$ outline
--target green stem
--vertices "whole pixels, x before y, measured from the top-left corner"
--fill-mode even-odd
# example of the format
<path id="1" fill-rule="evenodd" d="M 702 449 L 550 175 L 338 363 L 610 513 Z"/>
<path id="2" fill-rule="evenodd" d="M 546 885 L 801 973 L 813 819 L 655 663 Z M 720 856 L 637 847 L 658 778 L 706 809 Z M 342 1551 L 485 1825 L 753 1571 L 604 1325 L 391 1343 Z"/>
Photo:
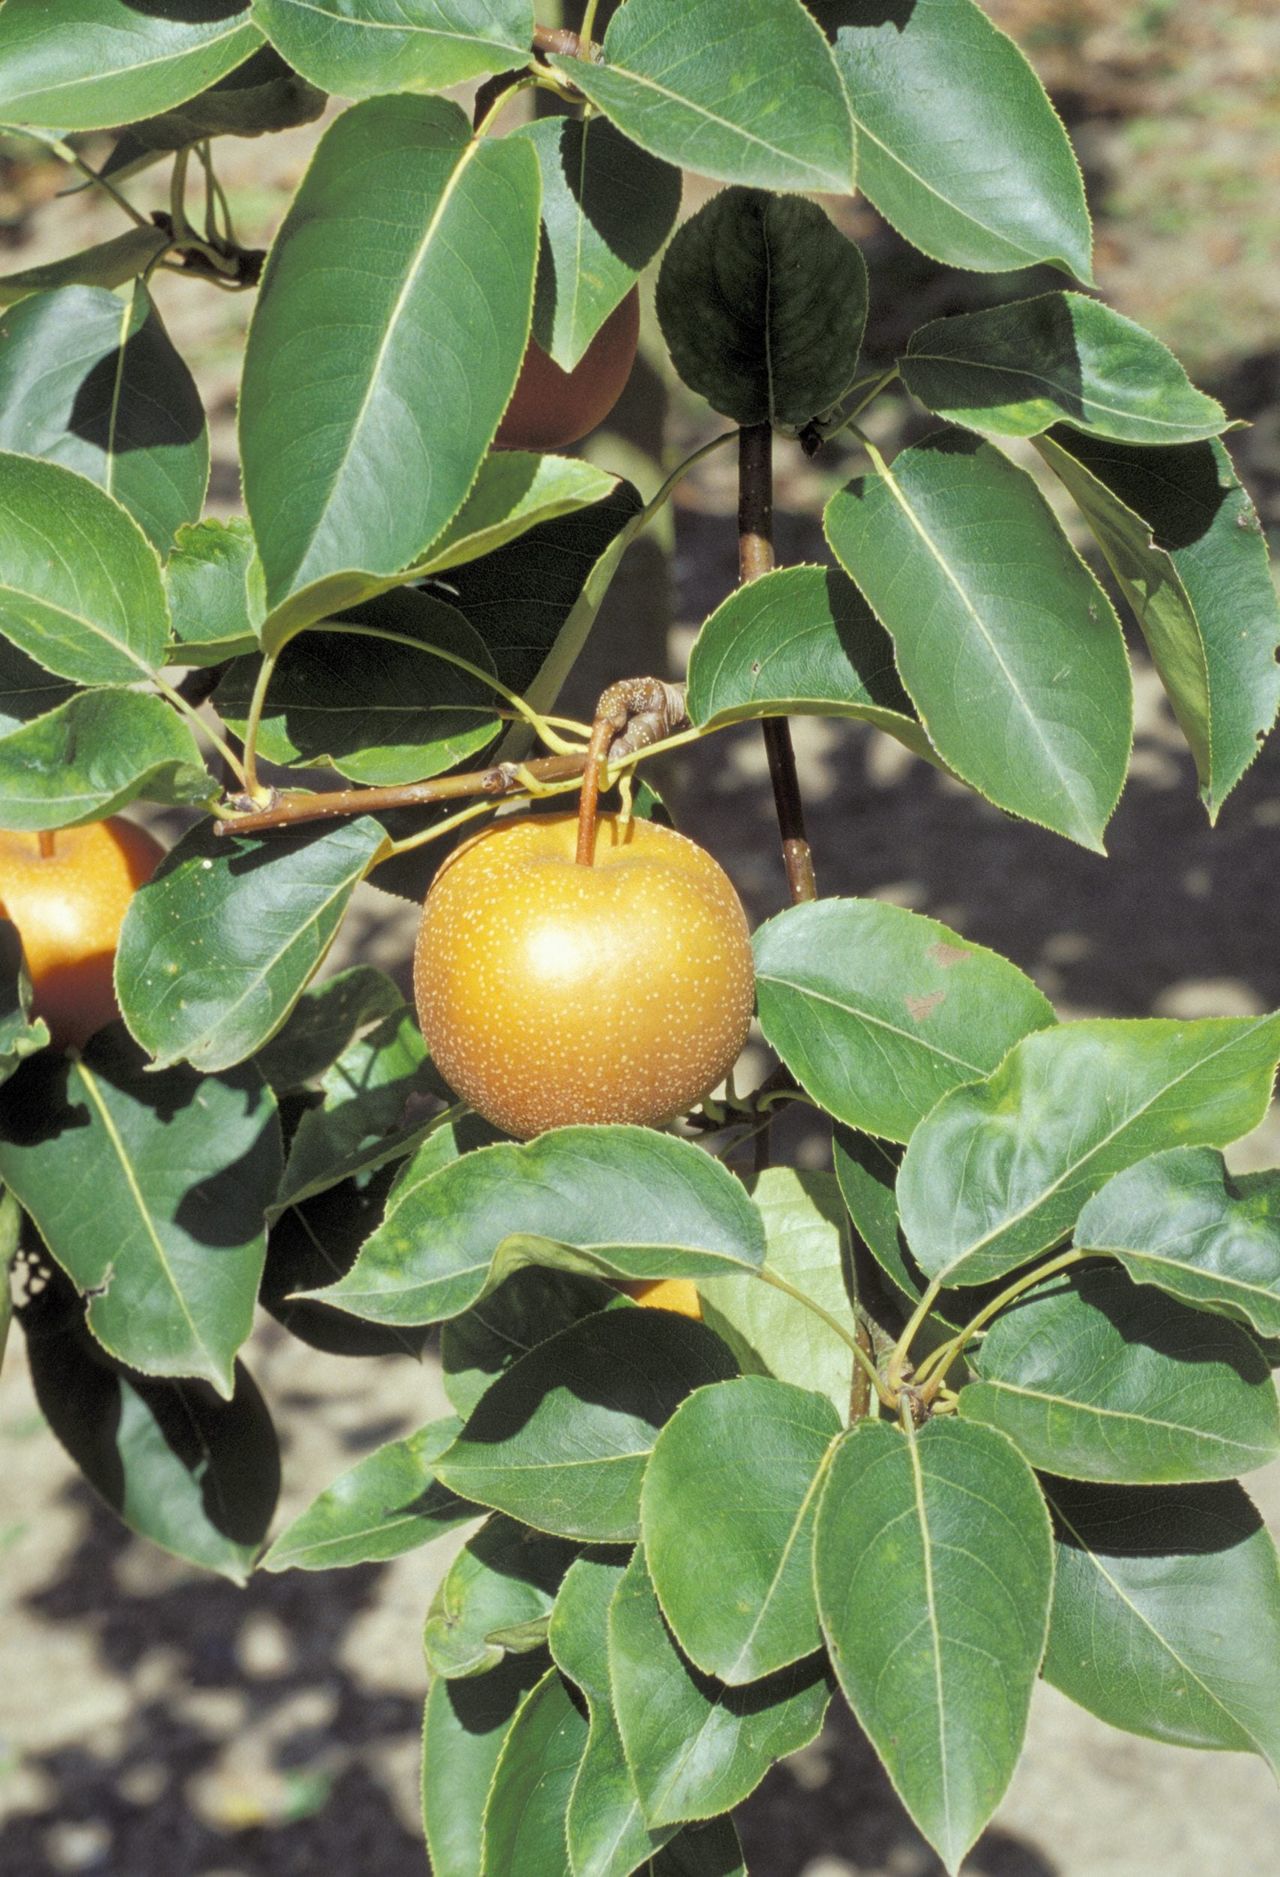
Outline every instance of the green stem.
<path id="1" fill-rule="evenodd" d="M 68 145 L 61 141 L 53 141 L 48 145 L 56 154 L 75 168 L 92 183 L 104 191 L 119 208 L 139 227 L 152 227 L 151 222 L 107 179 L 98 173 Z"/>
<path id="2" fill-rule="evenodd" d="M 495 804 L 492 800 L 484 799 L 413 835 L 391 843 L 389 851 L 391 856 L 398 856 L 412 851 L 451 832 L 460 825 L 494 810 Z M 385 855 L 375 859 L 371 866 L 378 865 Z"/>
<path id="3" fill-rule="evenodd" d="M 276 654 L 264 654 L 252 694 L 243 737 L 243 773 L 245 793 L 255 800 L 261 800 L 264 794 L 257 775 L 257 742 L 268 689 L 276 664 Z"/>
<path id="4" fill-rule="evenodd" d="M 899 376 L 899 367 L 895 364 L 881 374 L 857 382 L 850 389 L 849 396 L 858 397 L 859 392 L 864 394 L 841 417 L 832 429 L 824 429 L 823 434 L 824 441 L 838 434 L 842 430 L 851 426 L 872 401 Z"/>
<path id="5" fill-rule="evenodd" d="M 475 127 L 473 137 L 479 138 L 489 134 L 491 128 L 512 99 L 539 82 L 536 76 L 531 73 L 520 78 L 502 90 L 492 105 Z"/>
<path id="6" fill-rule="evenodd" d="M 175 242 L 181 245 L 189 242 L 190 234 L 185 211 L 186 182 L 190 156 L 189 146 L 176 151 L 170 181 L 170 214 Z"/>
<path id="7" fill-rule="evenodd" d="M 189 720 L 194 730 L 203 736 L 218 752 L 244 788 L 249 790 L 249 780 L 245 767 L 226 741 L 200 714 L 198 710 L 174 687 L 161 677 L 153 675 L 153 682 L 162 696 Z"/>
<path id="8" fill-rule="evenodd" d="M 12 1314 L 11 1272 L 20 1243 L 21 1210 L 12 1192 L 5 1190 L 0 1197 L 0 1366 L 2 1368 Z"/>
<path id="9" fill-rule="evenodd" d="M 598 0 L 586 0 L 582 21 L 579 31 L 579 36 L 585 47 L 593 43 L 595 20 L 598 8 Z"/>
<path id="10" fill-rule="evenodd" d="M 889 1382 L 896 1388 L 903 1380 L 908 1363 L 911 1346 L 915 1337 L 931 1310 L 942 1288 L 941 1279 L 933 1279 L 919 1299 L 893 1351 L 888 1367 Z"/>
<path id="11" fill-rule="evenodd" d="M 1072 1248 L 1025 1273 L 1016 1281 L 1001 1291 L 983 1307 L 957 1335 L 928 1354 L 921 1363 L 916 1379 L 918 1386 L 927 1383 L 925 1398 L 931 1401 L 941 1387 L 946 1373 L 971 1340 L 994 1316 L 1031 1287 L 1094 1254 Z"/>
<path id="12" fill-rule="evenodd" d="M 754 1275 L 771 1287 L 788 1296 L 806 1308 L 825 1323 L 853 1353 L 855 1360 L 868 1379 L 882 1405 L 892 1408 L 893 1401 L 870 1356 L 862 1346 L 855 1331 L 851 1331 L 806 1293 L 791 1284 L 768 1266 L 764 1265 L 756 1269 Z"/>
<path id="13" fill-rule="evenodd" d="M 661 511 L 679 484 L 698 462 L 725 444 L 736 441 L 740 433 L 735 429 L 721 434 L 698 448 L 676 466 L 631 526 L 631 538 L 643 530 Z"/>

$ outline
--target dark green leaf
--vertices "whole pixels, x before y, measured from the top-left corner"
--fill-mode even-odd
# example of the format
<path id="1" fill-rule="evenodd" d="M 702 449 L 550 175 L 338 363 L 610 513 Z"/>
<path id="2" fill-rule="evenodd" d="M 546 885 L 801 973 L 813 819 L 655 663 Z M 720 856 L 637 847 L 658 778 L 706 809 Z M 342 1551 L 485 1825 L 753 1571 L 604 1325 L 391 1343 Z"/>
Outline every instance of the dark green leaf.
<path id="1" fill-rule="evenodd" d="M 618 479 L 580 459 L 504 448 L 485 457 L 465 502 L 422 560 L 405 577 L 417 579 L 448 572 L 487 555 L 526 534 L 532 528 L 601 503 L 618 487 Z"/>
<path id="2" fill-rule="evenodd" d="M 327 130 L 276 240 L 250 331 L 239 411 L 245 490 L 273 606 L 311 587 L 313 597 L 266 628 L 268 649 L 277 649 L 291 629 L 333 611 L 324 578 L 353 569 L 388 577 L 422 555 L 462 505 L 515 382 L 529 329 L 537 244 L 539 185 L 535 154 L 523 138 L 472 140 L 466 115 L 444 100 L 403 95 L 370 100 L 349 110 Z"/>
<path id="3" fill-rule="evenodd" d="M 202 92 L 170 111 L 131 124 L 100 173 L 110 176 L 125 174 L 130 151 L 158 154 L 183 148 L 206 137 L 225 135 L 253 137 L 315 121 L 325 108 L 325 95 L 298 75 L 270 45 L 263 45 L 242 64 Z"/>
<path id="4" fill-rule="evenodd" d="M 657 286 L 657 312 L 672 360 L 682 379 L 720 412 L 740 424 L 764 423 L 800 427 L 835 406 L 855 377 L 866 318 L 867 276 L 861 252 L 813 202 L 771 196 L 759 190 L 731 188 L 717 195 L 682 226 L 665 254 Z"/>
<path id="5" fill-rule="evenodd" d="M 791 907 L 759 928 L 753 936 L 760 1022 L 767 1038 L 809 1093 L 837 1119 L 890 1139 L 906 1141 L 922 1118 L 948 1090 L 991 1073 L 1020 1036 L 1055 1023 L 1052 1007 L 1029 979 L 1000 955 L 970 944 L 946 927 L 902 908 L 876 901 L 827 899 Z"/>
<path id="6" fill-rule="evenodd" d="M 152 1074 L 117 1025 L 93 1038 L 82 1057 L 38 1056 L 0 1092 L 0 1176 L 34 1220 L 51 1253 L 87 1300 L 87 1324 L 104 1349 L 148 1376 L 199 1376 L 230 1399 L 234 1356 L 249 1334 L 265 1250 L 265 1209 L 280 1175 L 281 1148 L 274 1098 L 251 1066 L 218 1076 L 200 1076 L 183 1067 Z"/>
<path id="7" fill-rule="evenodd" d="M 5 559 L 0 575 L 0 630 L 49 671 L 84 684 L 130 684 L 153 674 L 164 661 L 169 619 L 155 550 L 126 511 L 84 476 L 63 467 L 16 454 L 0 453 L 0 521 L 5 533 Z"/>
<path id="8" fill-rule="evenodd" d="M 248 58 L 263 43 L 247 12 L 233 0 L 189 0 L 189 4 L 139 6 L 127 0 L 64 0 L 52 11 L 45 0 L 8 0 L 0 17 L 0 121 L 17 125 L 56 125 L 65 131 L 105 128 L 148 117 L 194 96 Z"/>
<path id="9" fill-rule="evenodd" d="M 55 679 L 8 640 L 0 637 L 0 737 L 53 709 L 75 696 L 75 687 L 64 680 Z"/>
<path id="10" fill-rule="evenodd" d="M 552 1667 L 524 1701 L 502 1746 L 484 1815 L 481 1871 L 484 1877 L 510 1877 L 511 1872 L 559 1872 L 565 1857 L 565 1822 L 570 1792 L 586 1744 L 588 1725 L 558 1672 Z"/>
<path id="11" fill-rule="evenodd" d="M 543 1530 L 567 1537 L 622 1543 L 638 1535 L 641 1480 L 659 1429 L 693 1388 L 732 1376 L 735 1365 L 726 1347 L 699 1323 L 665 1310 L 608 1310 L 574 1324 L 524 1356 L 489 1388 L 439 1470 L 440 1478 L 458 1492 Z"/>
<path id="12" fill-rule="evenodd" d="M 989 1430 L 935 1419 L 911 1437 L 888 1423 L 861 1422 L 846 1434 L 830 1465 L 818 1512 L 814 1565 L 820 1611 L 839 1683 L 917 1825 L 953 1873 L 1003 1796 L 1022 1747 L 1030 1699 L 1045 1645 L 1053 1567 L 1049 1519 L 1033 1473 L 1009 1442 Z"/>
<path id="13" fill-rule="evenodd" d="M 542 241 L 535 295 L 533 334 L 543 348 L 565 372 L 575 368 L 602 325 L 666 241 L 679 211 L 681 188 L 680 171 L 652 157 L 624 138 L 605 117 L 584 120 L 567 115 L 541 119 L 516 131 L 534 144 L 542 175 Z"/>
<path id="14" fill-rule="evenodd" d="M 642 1870 L 642 1877 L 748 1877 L 738 1834 L 732 1818 L 726 1815 L 685 1825 Z"/>
<path id="15" fill-rule="evenodd" d="M 609 1619 L 609 1665 L 616 1719 L 647 1823 L 651 1827 L 710 1817 L 737 1804 L 754 1789 L 774 1761 L 800 1749 L 819 1733 L 832 1689 L 823 1657 L 815 1657 L 747 1687 L 732 1688 L 701 1673 L 683 1656 L 665 1622 L 646 1567 L 643 1549 L 638 1547 L 612 1600 Z"/>
<path id="16" fill-rule="evenodd" d="M 408 1437 L 386 1443 L 338 1477 L 278 1536 L 260 1565 L 266 1571 L 319 1570 L 389 1560 L 421 1546 L 474 1519 L 476 1509 L 435 1483 L 435 1463 L 455 1438 L 461 1424 L 452 1416 L 430 1423 Z"/>
<path id="17" fill-rule="evenodd" d="M 1260 521 L 1222 443 L 1215 441 L 1155 451 L 1096 441 L 1061 426 L 1036 443 L 1083 513 L 1136 617 L 1193 756 L 1211 822 L 1251 761 L 1275 719 L 1280 693 L 1280 668 L 1276 661 L 1280 616 Z"/>
<path id="18" fill-rule="evenodd" d="M 364 964 L 353 966 L 306 989 L 281 1028 L 253 1057 L 257 1067 L 278 1094 L 317 1082 L 361 1036 L 401 1009 L 404 997 L 394 980 L 382 970 Z"/>
<path id="19" fill-rule="evenodd" d="M 734 1686 L 756 1681 L 811 1654 L 821 1646 L 813 1582 L 813 1523 L 829 1456 L 843 1421 L 827 1398 L 762 1376 L 748 1376 L 697 1391 L 680 1406 L 660 1434 L 645 1475 L 641 1504 L 641 1529 L 650 1575 L 664 1614 L 681 1647 L 698 1668 Z M 714 1582 L 708 1579 L 708 1561 L 714 1561 Z"/>
<path id="20" fill-rule="evenodd" d="M 1131 684 L 1123 639 L 1111 605 L 1072 547 L 1031 478 L 990 445 L 955 429 L 934 433 L 870 477 L 858 478 L 830 499 L 824 518 L 829 542 L 843 566 L 858 583 L 893 639 L 899 669 L 933 747 L 956 773 L 1000 806 L 1101 852 L 1103 830 L 1122 788 L 1131 744 Z"/>
<path id="21" fill-rule="evenodd" d="M 265 616 L 265 595 L 262 571 L 249 525 L 242 517 L 225 520 L 210 519 L 180 528 L 163 573 L 177 643 L 172 650 L 175 661 L 187 665 L 215 664 L 257 649 L 257 634 Z"/>
<path id="22" fill-rule="evenodd" d="M 778 715 L 823 715 L 865 721 L 895 737 L 916 754 L 932 760 L 934 755 L 896 671 L 892 642 L 853 583 L 836 569 L 797 566 L 778 569 L 736 590 L 705 622 L 691 651 L 688 670 L 688 708 L 692 723 L 712 727 Z"/>
<path id="23" fill-rule="evenodd" d="M 667 0 L 632 0 L 614 15 L 605 37 L 603 64 L 554 58 L 549 62 L 643 148 L 673 163 L 731 182 L 785 190 L 851 192 L 854 179 L 854 134 L 838 74 L 827 48 L 798 0 L 755 0 L 747 11 L 734 0 L 702 0 L 694 11 L 671 6 Z"/>
<path id="24" fill-rule="evenodd" d="M 908 389 L 933 412 L 978 431 L 1023 437 L 1034 436 L 1063 420 L 1092 435 L 1137 444 L 1170 446 L 1217 435 L 1229 422 L 1219 402 L 1194 388 L 1174 355 L 1155 336 L 1100 301 L 1073 292 L 1056 292 L 931 322 L 913 332 L 900 368 Z"/>
<path id="25" fill-rule="evenodd" d="M 481 1877 L 481 1838 L 484 1810 L 497 1760 L 521 1701 L 545 1673 L 548 1658 L 543 1653 L 509 1657 L 489 1675 L 460 1681 L 435 1679 L 427 1700 L 424 1717 L 422 1794 L 424 1819 L 433 1877 Z"/>
<path id="26" fill-rule="evenodd" d="M 6 918 L 0 917 L 0 1082 L 7 1080 L 27 1057 L 48 1045 L 49 1037 L 48 1026 L 42 1018 L 31 1020 L 31 988 L 17 928 Z M 0 1279 L 0 1293 L 7 1294 L 7 1285 Z M 3 1348 L 4 1334 L 0 1329 L 0 1352 Z"/>
<path id="27" fill-rule="evenodd" d="M 365 818 L 337 826 L 262 837 L 218 836 L 206 821 L 178 842 L 154 878 L 135 895 L 125 919 L 116 964 L 117 991 L 129 1027 L 162 1067 L 183 1058 L 202 1068 L 218 1069 L 252 1054 L 278 1030 L 332 942 L 348 900 L 385 837 L 376 822 Z"/>
<path id="28" fill-rule="evenodd" d="M 1274 1544 L 1245 1492 L 1234 1483 L 1139 1490 L 1048 1480 L 1044 1484 L 1056 1525 L 1057 1565 L 1045 1678 L 1114 1727 L 1179 1745 L 1256 1752 L 1280 1770 L 1280 1577 Z"/>
<path id="29" fill-rule="evenodd" d="M 169 235 L 152 225 L 131 228 L 123 234 L 52 262 L 0 276 L 0 307 L 10 307 L 32 295 L 65 288 L 77 284 L 106 289 L 117 287 L 140 276 L 169 245 Z"/>
<path id="30" fill-rule="evenodd" d="M 1088 1266 L 1039 1285 L 993 1323 L 970 1362 L 978 1379 L 960 1391 L 959 1411 L 967 1420 L 1001 1428 L 1035 1465 L 1070 1477 L 1131 1484 L 1168 1484 L 1229 1478 L 1280 1457 L 1280 1410 L 1267 1362 L 1246 1331 L 1132 1281 L 1114 1265 Z"/>
<path id="31" fill-rule="evenodd" d="M 1225 1145 L 1251 1130 L 1265 1114 L 1280 1046 L 1280 1014 L 1267 1018 L 1074 1022 L 1025 1037 L 986 1082 L 954 1090 L 941 1101 L 911 1138 L 897 1186 L 902 1220 L 912 1251 L 926 1273 L 965 1286 L 995 1278 L 1047 1249 L 1070 1230 L 1085 1200 L 1115 1173 L 1155 1152 L 1177 1145 Z"/>
<path id="32" fill-rule="evenodd" d="M 561 1583 L 580 1548 L 572 1542 L 534 1531 L 496 1513 L 470 1539 L 454 1561 L 436 1593 L 424 1626 L 423 1643 L 430 1674 L 450 1678 L 484 1674 L 496 1667 L 510 1651 L 506 1636 L 523 1645 L 514 1652 L 521 1653 L 546 1641 L 545 1629 Z"/>
<path id="33" fill-rule="evenodd" d="M 860 185 L 877 209 L 919 250 L 950 265 L 999 273 L 1047 260 L 1086 282 L 1091 280 L 1091 231 L 1080 172 L 1062 125 L 1024 54 L 969 0 L 914 0 L 887 6 L 874 0 L 817 0 L 815 12 L 831 38 L 859 133 Z"/>
<path id="34" fill-rule="evenodd" d="M 219 788 L 205 767 L 190 728 L 169 704 L 156 696 L 110 688 L 72 695 L 65 703 L 0 738 L 0 820 L 11 829 L 46 830 L 101 820 L 139 797 L 168 804 L 208 803 L 216 797 Z"/>
<path id="35" fill-rule="evenodd" d="M 553 1129 L 524 1146 L 501 1144 L 473 1153 L 401 1198 L 346 1279 L 321 1294 L 325 1301 L 373 1320 L 422 1323 L 459 1315 L 524 1263 L 546 1264 L 565 1270 L 628 1278 L 711 1276 L 758 1266 L 764 1256 L 763 1227 L 737 1180 L 697 1147 L 643 1127 L 603 1126 Z"/>
<path id="36" fill-rule="evenodd" d="M 857 1234 L 887 1283 L 871 1295 L 862 1295 L 863 1271 L 859 1271 L 860 1299 L 878 1321 L 900 1332 L 922 1296 L 928 1282 L 911 1253 L 901 1229 L 895 1188 L 902 1152 L 869 1135 L 840 1127 L 833 1130 L 833 1165 L 839 1189 Z M 918 1330 L 913 1346 L 916 1357 L 948 1340 L 972 1314 L 979 1301 L 972 1292 L 962 1296 L 944 1290 Z M 956 1371 L 952 1368 L 951 1379 L 954 1387 Z"/>
<path id="37" fill-rule="evenodd" d="M 1245 1322 L 1263 1336 L 1280 1336 L 1280 1174 L 1274 1171 L 1232 1179 L 1220 1154 L 1211 1149 L 1187 1147 L 1155 1154 L 1115 1176 L 1088 1201 L 1077 1222 L 1074 1241 L 1080 1248 L 1116 1256 L 1135 1282 L 1155 1285 L 1188 1303 Z"/>
<path id="38" fill-rule="evenodd" d="M 439 1344 L 444 1386 L 455 1409 L 464 1416 L 470 1414 L 490 1385 L 524 1354 L 571 1324 L 602 1309 L 630 1307 L 628 1300 L 600 1278 L 536 1266 L 527 1266 L 515 1272 L 477 1304 L 444 1324 Z"/>
<path id="39" fill-rule="evenodd" d="M 421 0 L 406 6 L 392 0 L 342 0 L 253 0 L 253 18 L 291 64 L 324 89 L 354 98 L 393 92 L 441 90 L 487 73 L 511 70 L 528 63 L 534 22 L 531 1 L 527 0 Z"/>

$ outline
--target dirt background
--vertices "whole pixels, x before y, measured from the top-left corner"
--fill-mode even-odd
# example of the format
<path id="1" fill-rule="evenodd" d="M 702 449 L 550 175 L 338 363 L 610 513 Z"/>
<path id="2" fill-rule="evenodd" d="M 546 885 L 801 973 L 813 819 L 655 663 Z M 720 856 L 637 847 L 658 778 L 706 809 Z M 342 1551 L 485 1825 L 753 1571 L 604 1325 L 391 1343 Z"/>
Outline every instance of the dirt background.
<path id="1" fill-rule="evenodd" d="M 245 1591 L 199 1575 L 135 1540 L 98 1507 L 43 1424 L 15 1336 L 0 1386 L 0 1877 L 308 1877 L 330 1868 L 369 1877 L 410 1877 L 426 1868 L 416 1805 L 422 1614 L 452 1549 L 443 1544 L 379 1568 L 255 1580 Z M 1190 762 L 1138 651 L 1138 733 L 1132 775 L 1102 861 L 999 814 L 869 732 L 812 719 L 795 727 L 821 888 L 879 897 L 931 913 L 1026 967 L 1066 1015 L 1235 1014 L 1279 1005 L 1280 743 L 1263 753 L 1211 832 L 1197 803 Z M 1072 126 L 1098 225 L 1099 282 L 1107 298 L 1173 343 L 1198 379 L 1253 425 L 1230 440 L 1275 542 L 1280 521 L 1280 269 L 1276 266 L 1280 172 L 1280 15 L 1270 0 L 992 0 L 987 9 L 1022 40 Z M 1028 1749 L 1005 1801 L 965 1868 L 978 1877 L 1199 1877 L 1206 1868 L 1270 1869 L 1280 1837 L 1280 1797 L 1260 1761 L 1177 1751 L 1116 1734 L 1043 1687 L 1034 1701 Z M 753 1877 L 937 1877 L 940 1867 L 908 1822 L 865 1742 L 847 1718 L 771 1777 L 740 1814 Z M 346 1362 L 314 1353 L 264 1321 L 247 1354 L 282 1427 L 286 1520 L 361 1453 L 445 1410 L 434 1362 Z M 632 552 L 572 697 L 581 706 L 623 669 L 679 673 L 693 630 L 735 581 L 732 464 L 715 456 L 686 484 L 670 530 Z M 683 827 L 719 852 L 758 918 L 784 898 L 760 740 L 746 729 L 718 739 L 661 778 Z M 165 278 L 159 293 L 171 333 L 196 370 L 214 427 L 213 510 L 237 507 L 233 401 L 249 300 Z M 118 231 L 118 217 L 86 193 L 52 204 L 67 175 L 6 145 L 0 164 L 0 268 L 27 266 Z M 874 287 L 868 358 L 889 357 L 919 320 L 974 305 L 974 282 L 912 256 L 862 204 L 829 206 L 866 245 Z M 588 451 L 651 490 L 668 464 L 713 432 L 703 412 L 654 370 L 651 344 L 613 425 Z M 219 149 L 241 229 L 265 240 L 304 168 L 314 131 Z M 836 451 L 810 464 L 785 447 L 778 463 L 778 549 L 784 561 L 820 556 L 820 506 L 846 472 Z M 343 949 L 404 973 L 414 926 L 409 906 L 368 891 L 352 914 Z M 1280 1162 L 1275 1114 L 1234 1156 L 1240 1167 Z M 882 441 L 899 443 L 918 422 L 891 402 L 874 414 Z M 1253 1480 L 1265 1512 L 1280 1525 L 1280 1476 Z M 793 1149 L 808 1164 L 821 1160 L 823 1140 L 803 1125 Z M 1000 297 L 1058 283 L 1028 275 Z M 134 197 L 149 208 L 160 196 L 143 180 Z"/>

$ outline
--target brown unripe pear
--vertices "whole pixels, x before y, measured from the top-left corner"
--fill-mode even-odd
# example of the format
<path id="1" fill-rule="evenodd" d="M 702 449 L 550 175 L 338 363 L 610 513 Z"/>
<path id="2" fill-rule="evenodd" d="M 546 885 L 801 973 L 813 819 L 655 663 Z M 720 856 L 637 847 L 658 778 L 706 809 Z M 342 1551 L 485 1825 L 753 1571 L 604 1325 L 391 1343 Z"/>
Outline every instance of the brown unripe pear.
<path id="1" fill-rule="evenodd" d="M 415 953 L 414 988 L 423 1035 L 443 1076 L 459 1096 L 506 1133 L 523 1139 L 560 1124 L 621 1122 L 660 1125 L 700 1101 L 727 1074 L 746 1040 L 754 1002 L 753 962 L 745 913 L 728 877 L 705 849 L 662 825 L 604 814 L 598 819 L 592 866 L 576 862 L 577 816 L 568 814 L 505 820 L 461 846 L 446 860 L 427 895 Z"/>
<path id="2" fill-rule="evenodd" d="M 603 423 L 619 399 L 634 366 L 639 332 L 639 298 L 634 287 L 605 321 L 573 370 L 565 372 L 532 337 L 529 342 L 513 396 L 501 421 L 495 441 L 495 448 L 551 452 L 575 443 Z"/>

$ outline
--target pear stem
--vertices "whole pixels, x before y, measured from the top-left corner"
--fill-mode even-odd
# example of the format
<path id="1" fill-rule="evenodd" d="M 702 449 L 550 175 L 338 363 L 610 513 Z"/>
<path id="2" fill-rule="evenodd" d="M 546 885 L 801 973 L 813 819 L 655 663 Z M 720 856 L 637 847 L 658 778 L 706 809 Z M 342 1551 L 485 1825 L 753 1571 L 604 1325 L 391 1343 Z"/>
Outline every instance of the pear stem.
<path id="1" fill-rule="evenodd" d="M 617 728 L 611 716 L 599 715 L 594 722 L 586 757 L 579 800 L 578 832 L 575 858 L 578 865 L 591 866 L 594 860 L 598 797 L 602 770 L 610 744 L 617 733 Z"/>
<path id="2" fill-rule="evenodd" d="M 39 855 L 43 859 L 51 859 L 54 855 L 55 849 L 53 832 L 48 830 L 41 830 L 38 836 Z"/>

